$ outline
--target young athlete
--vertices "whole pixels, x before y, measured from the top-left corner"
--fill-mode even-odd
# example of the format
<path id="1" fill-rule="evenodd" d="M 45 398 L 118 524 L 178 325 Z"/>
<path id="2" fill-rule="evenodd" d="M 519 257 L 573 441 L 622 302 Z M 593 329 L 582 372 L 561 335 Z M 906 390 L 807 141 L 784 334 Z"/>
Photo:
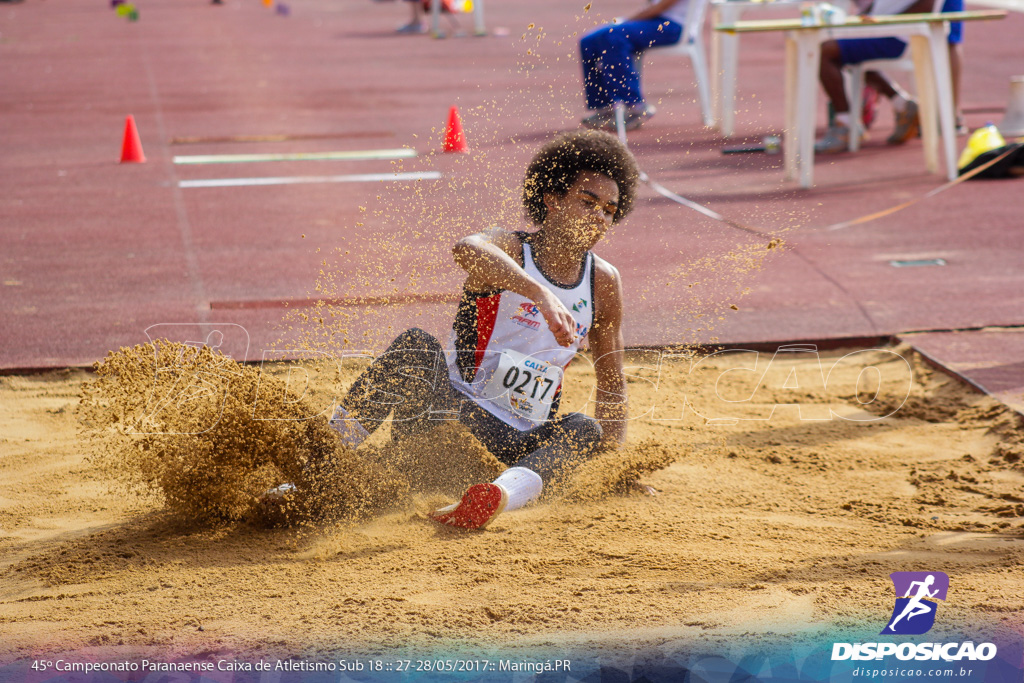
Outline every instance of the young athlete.
<path id="1" fill-rule="evenodd" d="M 562 136 L 541 148 L 527 169 L 522 198 L 529 218 L 539 229 L 534 232 L 510 232 L 496 228 L 460 239 L 452 249 L 456 261 L 467 273 L 448 349 L 424 331 L 415 328 L 402 333 L 352 385 L 330 422 L 352 448 L 357 446 L 388 417 L 392 418 L 393 439 L 423 432 L 456 415 L 497 459 L 511 466 L 492 483 L 474 484 L 458 503 L 431 513 L 435 521 L 455 527 L 483 528 L 504 510 L 520 508 L 539 496 L 544 481 L 559 477 L 599 449 L 619 447 L 626 439 L 626 387 L 623 373 L 622 288 L 618 270 L 589 251 L 632 209 L 639 170 L 630 152 L 614 136 L 598 131 L 579 131 Z M 557 417 L 563 373 L 586 338 L 594 357 L 597 385 L 595 419 L 577 412 Z"/>

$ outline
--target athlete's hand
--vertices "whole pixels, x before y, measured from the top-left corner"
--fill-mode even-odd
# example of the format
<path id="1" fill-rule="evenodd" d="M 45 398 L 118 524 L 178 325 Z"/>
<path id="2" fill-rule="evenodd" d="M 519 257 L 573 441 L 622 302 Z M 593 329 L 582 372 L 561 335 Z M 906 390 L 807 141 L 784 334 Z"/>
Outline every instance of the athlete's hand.
<path id="1" fill-rule="evenodd" d="M 540 299 L 535 302 L 548 325 L 558 344 L 562 346 L 570 346 L 576 339 L 576 324 L 568 310 L 554 294 L 545 289 Z"/>

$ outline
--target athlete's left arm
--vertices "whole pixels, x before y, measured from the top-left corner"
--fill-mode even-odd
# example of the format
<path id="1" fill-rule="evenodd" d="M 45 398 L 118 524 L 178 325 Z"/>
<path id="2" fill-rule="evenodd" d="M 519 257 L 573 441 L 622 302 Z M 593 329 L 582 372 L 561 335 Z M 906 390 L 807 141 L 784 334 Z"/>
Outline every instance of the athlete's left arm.
<path id="1" fill-rule="evenodd" d="M 594 321 L 588 337 L 595 364 L 596 384 L 596 401 L 595 416 L 601 424 L 603 432 L 601 448 L 617 448 L 626 441 L 628 406 L 626 384 L 624 373 L 624 342 L 621 324 L 623 307 L 621 278 L 616 268 L 599 258 L 594 257 Z"/>

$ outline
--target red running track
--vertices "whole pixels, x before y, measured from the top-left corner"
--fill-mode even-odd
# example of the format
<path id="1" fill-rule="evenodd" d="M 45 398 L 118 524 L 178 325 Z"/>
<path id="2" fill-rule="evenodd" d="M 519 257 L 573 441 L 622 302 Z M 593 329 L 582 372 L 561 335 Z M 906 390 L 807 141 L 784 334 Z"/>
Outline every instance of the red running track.
<path id="1" fill-rule="evenodd" d="M 575 34 L 633 7 L 632 0 L 597 1 L 592 10 L 539 0 L 487 3 L 490 37 L 441 40 L 392 32 L 405 17 L 405 5 L 354 0 L 303 0 L 283 17 L 256 0 L 227 0 L 219 7 L 200 0 L 155 0 L 139 3 L 140 21 L 128 22 L 99 1 L 29 0 L 0 8 L 0 100 L 5 128 L 0 140 L 0 340 L 0 370 L 91 364 L 112 349 L 145 341 L 147 328 L 204 340 L 213 323 L 228 331 L 224 348 L 237 357 L 260 358 L 265 348 L 292 349 L 310 335 L 337 348 L 381 349 L 397 329 L 416 324 L 445 336 L 459 279 L 447 251 L 454 238 L 494 223 L 520 227 L 517 182 L 537 144 L 575 126 L 583 111 Z M 666 57 L 649 58 L 644 72 L 648 96 L 660 114 L 629 140 L 644 170 L 668 188 L 763 233 L 750 234 L 700 216 L 643 187 L 636 212 L 597 250 L 621 269 L 626 286 L 628 344 L 729 343 L 867 339 L 938 330 L 1014 329 L 1024 323 L 1023 180 L 965 183 L 883 219 L 840 231 L 826 226 L 918 198 L 943 182 L 924 170 L 919 140 L 894 149 L 883 144 L 892 122 L 886 109 L 861 153 L 817 158 L 814 188 L 805 192 L 782 180 L 781 156 L 721 154 L 721 147 L 781 132 L 783 39 L 775 34 L 743 37 L 736 141 L 702 128 L 689 66 Z M 1020 72 L 1019 36 L 1024 34 L 1024 14 L 968 26 L 963 101 L 972 127 L 1001 118 L 1010 76 Z M 1001 377 L 997 386 L 1024 387 L 1021 335 L 958 334 L 956 347 L 928 342 L 936 359 L 965 354 Z M 171 163 L 175 155 L 315 152 L 413 148 L 419 156 L 401 161 L 287 161 L 189 166 Z M 441 180 L 203 188 L 181 187 L 182 180 L 387 173 L 441 172 Z M 463 157 L 437 154 L 450 105 L 459 105 L 472 151 Z M 323 296 L 347 303 L 327 324 L 281 318 L 305 301 Z M 125 117 L 135 115 L 148 162 L 117 164 Z M 947 265 L 895 268 L 891 261 L 941 258 Z M 773 235 L 785 239 L 784 249 L 764 250 Z"/>

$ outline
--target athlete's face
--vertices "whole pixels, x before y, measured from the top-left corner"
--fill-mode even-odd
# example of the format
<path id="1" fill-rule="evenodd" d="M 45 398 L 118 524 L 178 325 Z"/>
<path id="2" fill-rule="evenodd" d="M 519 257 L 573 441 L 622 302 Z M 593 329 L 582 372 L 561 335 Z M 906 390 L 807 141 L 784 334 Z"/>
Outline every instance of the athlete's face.
<path id="1" fill-rule="evenodd" d="M 565 196 L 549 195 L 545 198 L 548 208 L 548 218 L 567 228 L 568 235 L 583 248 L 590 249 L 602 239 L 611 227 L 613 218 L 618 208 L 619 192 L 617 183 L 609 177 L 599 173 L 585 172 L 580 174 L 576 180 L 568 189 Z"/>

